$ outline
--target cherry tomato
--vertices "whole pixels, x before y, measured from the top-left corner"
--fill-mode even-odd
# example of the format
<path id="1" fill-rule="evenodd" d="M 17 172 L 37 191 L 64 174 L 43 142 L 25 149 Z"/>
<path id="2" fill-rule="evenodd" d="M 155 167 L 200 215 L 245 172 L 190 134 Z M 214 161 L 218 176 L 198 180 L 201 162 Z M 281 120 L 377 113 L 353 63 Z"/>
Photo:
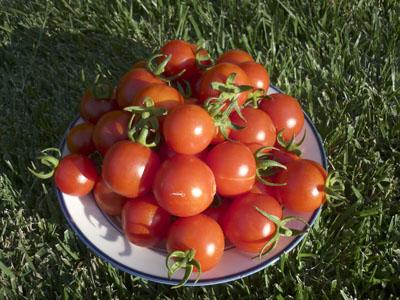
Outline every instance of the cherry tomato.
<path id="1" fill-rule="evenodd" d="M 110 99 L 96 99 L 90 89 L 87 89 L 81 99 L 80 106 L 80 114 L 83 119 L 91 123 L 96 124 L 100 117 L 106 113 L 115 110 L 119 108 L 114 98 Z"/>
<path id="2" fill-rule="evenodd" d="M 270 80 L 269 75 L 266 69 L 260 64 L 252 61 L 248 61 L 240 64 L 239 65 L 244 71 L 247 75 L 250 81 L 250 85 L 255 89 L 261 89 L 268 90 Z"/>
<path id="3" fill-rule="evenodd" d="M 145 99 L 148 97 L 152 99 L 156 107 L 161 107 L 169 109 L 179 104 L 183 104 L 185 102 L 181 94 L 174 88 L 164 84 L 151 84 L 144 88 L 138 93 L 136 95 L 134 99 L 134 105 L 143 105 Z"/>
<path id="4" fill-rule="evenodd" d="M 134 199 L 129 199 L 122 209 L 122 226 L 126 236 L 134 244 L 145 247 L 150 247 L 155 245 L 165 238 L 168 231 L 171 220 L 170 214 L 160 207 L 156 202 L 152 194 L 148 194 Z"/>
<path id="5" fill-rule="evenodd" d="M 226 213 L 230 205 L 230 201 L 228 200 L 223 199 L 222 202 L 217 205 L 212 205 L 207 208 L 203 213 L 205 215 L 213 219 L 223 228 L 223 225 L 225 218 Z"/>
<path id="6" fill-rule="evenodd" d="M 250 54 L 245 51 L 238 49 L 232 49 L 234 50 L 229 50 L 223 53 L 217 60 L 217 64 L 222 63 L 229 63 L 238 65 L 245 62 L 254 61 L 254 60 Z"/>
<path id="7" fill-rule="evenodd" d="M 211 144 L 215 145 L 216 144 L 222 143 L 222 142 L 226 141 L 225 137 L 223 135 L 220 130 L 216 126 L 216 133 L 212 141 L 211 140 Z M 229 136 L 231 132 L 231 128 L 227 128 L 226 133 L 227 136 Z"/>
<path id="8" fill-rule="evenodd" d="M 273 121 L 278 132 L 283 130 L 282 136 L 284 140 L 288 141 L 294 136 L 299 133 L 303 126 L 304 122 L 304 114 L 298 101 L 294 98 L 284 94 L 270 94 L 271 99 L 266 99 L 260 102 L 260 108 L 264 111 L 270 116 Z"/>
<path id="9" fill-rule="evenodd" d="M 213 173 L 206 164 L 195 156 L 185 155 L 176 155 L 164 162 L 156 175 L 153 188 L 153 192 L 160 206 L 173 215 L 181 217 L 186 217 L 198 214 L 205 210 L 212 202 L 215 194 L 215 181 Z"/>
<path id="10" fill-rule="evenodd" d="M 234 82 L 235 85 L 249 85 L 250 83 L 249 79 L 245 72 L 238 66 L 234 64 L 228 63 L 221 63 L 214 66 L 205 72 L 202 77 L 200 82 L 198 98 L 202 102 L 211 97 L 217 97 L 220 95 L 220 91 L 213 89 L 211 85 L 214 82 L 218 82 L 225 83 L 229 75 L 235 72 L 236 76 Z M 241 106 L 246 100 L 249 91 L 245 91 L 238 94 L 238 102 Z"/>
<path id="11" fill-rule="evenodd" d="M 277 190 L 277 195 L 284 207 L 294 211 L 303 212 L 311 212 L 318 208 L 322 204 L 325 199 L 325 179 L 324 174 L 319 167 L 314 164 L 316 163 L 306 159 L 298 159 L 287 163 L 287 169 L 280 172 L 277 176 L 277 182 L 287 184 L 283 186 L 280 186 Z"/>
<path id="12" fill-rule="evenodd" d="M 277 146 L 275 147 L 279 150 L 275 150 L 275 149 L 271 151 L 272 155 L 272 159 L 284 165 L 286 165 L 291 161 L 299 159 L 299 156 L 292 152 L 290 152 L 286 150 L 279 146 Z"/>
<path id="13" fill-rule="evenodd" d="M 151 84 L 163 84 L 165 85 L 163 81 L 144 68 L 134 68 L 124 75 L 121 79 L 118 85 L 117 90 L 117 101 L 120 108 L 122 108 L 133 105 L 134 98 L 140 91 L 146 87 Z"/>
<path id="14" fill-rule="evenodd" d="M 195 53 L 192 48 L 190 44 L 184 41 L 180 40 L 173 40 L 168 42 L 161 48 L 160 52 L 165 55 L 161 60 L 171 54 L 171 58 L 165 67 L 165 72 L 163 73 L 167 76 L 172 76 L 176 75 L 183 70 L 187 70 L 185 72 L 191 73 L 196 66 L 196 60 Z"/>
<path id="15" fill-rule="evenodd" d="M 132 65 L 131 69 L 143 68 L 146 69 L 147 65 L 146 61 L 144 60 L 140 60 L 136 62 Z"/>
<path id="16" fill-rule="evenodd" d="M 55 171 L 55 181 L 56 185 L 63 193 L 75 196 L 83 196 L 89 193 L 93 188 L 96 182 L 97 178 L 97 172 L 95 164 L 87 157 L 83 155 L 77 154 L 71 154 L 64 157 L 60 160 L 58 165 Z"/>
<path id="17" fill-rule="evenodd" d="M 269 195 L 249 193 L 235 198 L 226 213 L 224 223 L 224 232 L 229 241 L 240 250 L 253 253 L 259 253 L 263 247 L 272 237 L 276 229 L 276 225 L 254 208 L 257 207 L 262 210 L 281 219 L 282 217 L 282 209 L 278 201 Z"/>
<path id="18" fill-rule="evenodd" d="M 176 155 L 177 155 L 177 153 L 169 147 L 166 143 L 162 143 L 158 151 L 159 156 L 162 161 L 169 159 Z M 205 161 L 208 151 L 207 149 L 206 149 L 201 152 L 194 155 L 195 156 L 203 161 Z"/>
<path id="19" fill-rule="evenodd" d="M 255 182 L 256 168 L 256 163 L 252 152 L 244 144 L 237 142 L 225 142 L 215 146 L 208 154 L 206 161 L 213 172 L 215 177 L 218 193 L 223 196 L 235 196 L 250 191 Z"/>
<path id="20" fill-rule="evenodd" d="M 180 218 L 172 224 L 169 230 L 167 238 L 167 250 L 170 252 L 177 250 L 184 251 L 194 249 L 195 251 L 195 258 L 200 264 L 202 271 L 208 271 L 218 264 L 222 257 L 225 245 L 224 239 L 224 235 L 219 224 L 211 218 L 201 214 L 197 215 L 185 218 Z"/>
<path id="21" fill-rule="evenodd" d="M 277 195 L 277 189 L 279 189 L 279 187 L 266 185 L 261 182 L 257 180 L 250 192 L 252 193 L 259 194 L 263 194 L 268 195 L 278 200 Z M 264 178 L 267 180 L 271 182 L 274 182 L 274 178 Z"/>
<path id="22" fill-rule="evenodd" d="M 186 154 L 196 154 L 201 152 L 209 145 L 215 134 L 215 128 L 213 120 L 207 111 L 199 106 L 191 104 L 185 104 L 177 107 L 170 111 L 163 123 L 163 132 L 166 143 L 177 153 Z"/>
<path id="23" fill-rule="evenodd" d="M 253 144 L 257 144 L 261 146 L 274 146 L 276 139 L 276 129 L 273 122 L 268 114 L 267 114 L 261 110 L 249 107 L 245 107 L 241 112 L 246 122 L 235 112 L 230 116 L 232 122 L 237 125 L 245 127 L 237 130 L 232 130 L 229 137 L 234 140 L 239 141 L 247 145 Z"/>
<path id="24" fill-rule="evenodd" d="M 92 139 L 94 129 L 94 125 L 90 123 L 84 123 L 74 126 L 69 132 L 67 138 L 67 146 L 71 153 L 76 153 L 80 154 L 87 155 L 91 154 L 95 149 Z"/>
<path id="25" fill-rule="evenodd" d="M 131 113 L 124 111 L 117 110 L 119 111 L 115 111 L 109 112 L 102 116 L 101 118 L 95 126 L 93 133 L 93 141 L 96 148 L 103 156 L 112 145 L 119 141 L 128 139 L 128 129 L 129 121 L 131 117 Z"/>
<path id="26" fill-rule="evenodd" d="M 109 215 L 114 216 L 120 216 L 123 206 L 127 200 L 127 198 L 113 192 L 106 184 L 103 180 L 99 180 L 96 184 L 93 192 L 95 200 L 98 205 L 102 211 Z"/>
<path id="27" fill-rule="evenodd" d="M 153 183 L 155 174 L 159 168 L 160 162 L 158 155 L 153 151 L 146 147 L 138 143 L 134 143 L 130 141 L 120 141 L 113 145 L 106 154 L 103 161 L 102 172 L 103 178 L 107 185 L 115 192 L 126 197 L 135 197 L 143 195 L 150 191 Z"/>

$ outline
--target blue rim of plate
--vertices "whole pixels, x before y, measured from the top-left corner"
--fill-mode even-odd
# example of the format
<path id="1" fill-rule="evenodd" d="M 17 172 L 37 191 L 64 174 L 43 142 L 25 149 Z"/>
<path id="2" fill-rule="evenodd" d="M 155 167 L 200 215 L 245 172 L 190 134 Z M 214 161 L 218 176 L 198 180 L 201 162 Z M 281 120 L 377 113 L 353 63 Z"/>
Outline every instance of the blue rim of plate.
<path id="1" fill-rule="evenodd" d="M 153 282 L 170 285 L 174 285 L 178 284 L 180 280 L 174 279 L 168 279 L 139 271 L 122 264 L 110 257 L 92 243 L 90 241 L 81 231 L 72 219 L 66 207 L 63 196 L 59 189 L 53 186 L 60 204 L 63 213 L 69 225 L 82 242 L 93 252 L 98 256 L 116 268 L 128 273 Z M 282 254 L 287 253 L 294 249 L 305 237 L 305 234 L 297 237 L 292 241 L 288 245 L 285 249 L 283 249 L 267 260 L 258 265 L 240 272 L 226 276 L 210 279 L 200 279 L 196 284 L 194 280 L 188 280 L 185 286 L 205 286 L 225 283 L 243 278 L 251 275 L 277 262 Z M 327 157 L 321 137 L 308 115 L 304 111 L 305 118 L 317 139 L 320 152 L 322 159 L 323 167 L 327 170 Z M 67 133 L 79 119 L 79 117 L 72 122 L 70 124 L 64 135 L 59 147 L 61 151 L 64 149 Z M 321 211 L 321 205 L 312 215 L 310 221 L 310 227 L 313 225 Z M 274 86 L 270 86 L 281 94 L 283 92 Z"/>

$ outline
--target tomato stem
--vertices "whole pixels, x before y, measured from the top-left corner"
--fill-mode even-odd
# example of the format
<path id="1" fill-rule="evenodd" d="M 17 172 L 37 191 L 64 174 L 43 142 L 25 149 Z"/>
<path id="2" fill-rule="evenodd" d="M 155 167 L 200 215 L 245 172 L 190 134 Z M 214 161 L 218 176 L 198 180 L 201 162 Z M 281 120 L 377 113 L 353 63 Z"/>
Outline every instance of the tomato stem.
<path id="1" fill-rule="evenodd" d="M 36 165 L 32 162 L 31 161 L 32 167 L 32 168 L 28 167 L 28 170 L 35 176 L 41 179 L 47 179 L 52 177 L 59 163 L 59 161 L 61 157 L 61 151 L 57 148 L 47 148 L 40 151 L 41 155 L 37 156 L 37 161 L 38 159 L 41 163 L 41 164 L 49 168 L 48 172 L 44 171 L 37 171 L 37 169 Z M 50 155 L 51 152 L 55 152 L 55 156 Z"/>
<path id="2" fill-rule="evenodd" d="M 265 146 L 258 149 L 254 154 L 256 162 L 256 176 L 259 181 L 264 184 L 270 186 L 283 186 L 287 183 L 275 183 L 265 180 L 264 177 L 271 176 L 276 173 L 277 169 L 278 168 L 287 170 L 286 166 L 270 158 L 273 155 L 269 152 L 265 152 L 265 150 L 278 150 L 277 148 L 269 146 Z"/>
<path id="3" fill-rule="evenodd" d="M 198 274 L 195 283 L 199 280 L 201 273 L 201 266 L 198 260 L 195 259 L 195 252 L 194 248 L 189 250 L 183 251 L 177 250 L 170 253 L 168 255 L 166 258 L 166 265 L 168 272 L 168 278 L 171 278 L 173 274 L 174 274 L 180 269 L 185 269 L 184 275 L 181 281 L 176 285 L 171 288 L 178 288 L 184 286 L 189 279 L 195 268 L 197 269 Z M 173 264 L 169 264 L 172 259 L 174 262 Z"/>
<path id="4" fill-rule="evenodd" d="M 295 135 L 293 135 L 291 139 L 289 141 L 285 141 L 283 138 L 283 133 L 284 129 L 282 129 L 278 132 L 277 137 L 277 141 L 280 146 L 288 152 L 291 152 L 298 156 L 301 156 L 302 154 L 302 150 L 301 152 L 300 147 L 304 141 L 306 137 L 306 133 L 307 131 L 305 130 L 303 135 L 300 141 L 296 143 L 295 140 Z"/>

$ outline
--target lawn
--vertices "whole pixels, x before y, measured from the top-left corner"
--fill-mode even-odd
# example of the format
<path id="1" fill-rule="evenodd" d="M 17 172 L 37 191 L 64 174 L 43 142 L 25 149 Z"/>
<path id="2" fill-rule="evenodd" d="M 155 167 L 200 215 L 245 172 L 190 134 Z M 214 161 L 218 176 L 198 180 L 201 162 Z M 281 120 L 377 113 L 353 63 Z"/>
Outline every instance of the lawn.
<path id="1" fill-rule="evenodd" d="M 0 299 L 90 299 L 94 298 L 137 299 L 265 299 L 394 299 L 400 296 L 400 180 L 400 1 L 321 1 L 268 1 L 264 3 L 253 1 L 186 1 L 132 1 L 48 1 L 0 0 L 0 249 Z M 329 169 L 338 171 L 345 185 L 344 199 L 326 206 L 308 236 L 296 249 L 273 266 L 249 277 L 231 283 L 204 288 L 184 288 L 176 290 L 129 275 L 114 268 L 91 253 L 69 228 L 61 212 L 50 182 L 43 184 L 31 177 L 26 168 L 38 149 L 57 145 L 70 121 L 77 115 L 79 100 L 87 81 L 92 79 L 100 72 L 109 74 L 116 81 L 137 60 L 150 55 L 152 50 L 171 38 L 181 38 L 193 41 L 203 39 L 213 55 L 232 48 L 244 48 L 268 68 L 273 84 L 299 99 L 321 134 L 329 157 Z"/>

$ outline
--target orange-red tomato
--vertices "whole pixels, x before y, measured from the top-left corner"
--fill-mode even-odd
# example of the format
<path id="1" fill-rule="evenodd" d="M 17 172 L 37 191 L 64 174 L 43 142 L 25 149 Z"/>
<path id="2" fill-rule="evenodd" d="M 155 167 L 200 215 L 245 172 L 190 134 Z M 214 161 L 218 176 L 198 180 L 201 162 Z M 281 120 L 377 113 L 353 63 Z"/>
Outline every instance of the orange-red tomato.
<path id="1" fill-rule="evenodd" d="M 156 107 L 160 107 L 164 108 L 169 109 L 177 105 L 185 103 L 181 94 L 174 88 L 164 84 L 159 84 L 151 84 L 144 88 L 138 93 L 136 95 L 134 99 L 134 105 L 144 105 L 144 100 L 148 97 L 152 99 Z"/>
<path id="2" fill-rule="evenodd" d="M 265 194 L 270 196 L 278 200 L 277 197 L 277 189 L 279 189 L 279 187 L 266 185 L 261 182 L 257 180 L 250 192 L 252 193 L 259 194 Z M 274 182 L 274 179 L 272 178 L 265 178 L 269 181 Z"/>
<path id="3" fill-rule="evenodd" d="M 132 65 L 131 69 L 144 68 L 144 70 L 147 66 L 147 64 L 145 60 L 140 60 L 136 62 Z"/>
<path id="4" fill-rule="evenodd" d="M 224 232 L 229 241 L 239 249 L 246 252 L 259 253 L 263 247 L 272 237 L 276 229 L 276 225 L 254 208 L 257 207 L 262 210 L 281 219 L 282 217 L 282 209 L 279 203 L 273 197 L 263 194 L 249 193 L 235 198 L 229 208 L 225 216 L 224 225 Z"/>
<path id="5" fill-rule="evenodd" d="M 223 224 L 225 219 L 225 215 L 230 205 L 230 201 L 225 199 L 217 206 L 212 205 L 206 209 L 203 213 L 205 215 L 213 219 L 218 222 L 218 223 L 223 229 Z"/>
<path id="6" fill-rule="evenodd" d="M 218 144 L 223 142 L 226 141 L 226 140 L 222 133 L 219 129 L 220 128 L 216 127 L 216 132 L 214 137 L 211 142 L 212 145 Z M 228 127 L 227 129 L 226 127 L 226 134 L 229 138 L 230 132 L 231 134 L 232 129 Z"/>
<path id="7" fill-rule="evenodd" d="M 148 193 L 151 189 L 154 180 L 155 174 L 159 168 L 160 162 L 158 155 L 153 151 L 146 147 L 138 143 L 134 143 L 130 141 L 120 141 L 112 146 L 106 154 L 103 161 L 102 172 L 102 176 L 107 185 L 115 192 L 126 197 L 137 197 Z"/>
<path id="8" fill-rule="evenodd" d="M 251 190 L 255 182 L 256 168 L 256 163 L 253 155 L 249 148 L 239 142 L 230 142 L 228 141 L 217 145 L 208 153 L 206 161 L 214 174 L 217 187 L 217 191 L 220 195 L 230 197 L 245 193 Z"/>
<path id="9" fill-rule="evenodd" d="M 232 49 L 234 50 L 229 50 L 223 53 L 217 60 L 217 64 L 222 63 L 229 63 L 238 65 L 245 62 L 254 61 L 254 60 L 250 54 L 243 50 L 237 49 Z"/>
<path id="10" fill-rule="evenodd" d="M 193 249 L 195 252 L 194 258 L 199 262 L 203 272 L 210 270 L 218 264 L 222 257 L 225 245 L 224 235 L 220 226 L 215 220 L 202 214 L 201 214 L 185 218 L 180 218 L 172 224 L 169 230 L 167 238 L 167 250 L 170 252 L 177 250 L 184 251 Z M 194 271 L 198 271 L 195 267 Z"/>
<path id="11" fill-rule="evenodd" d="M 176 75 L 183 70 L 187 70 L 185 72 L 191 73 L 195 67 L 196 63 L 195 53 L 192 48 L 191 44 L 187 42 L 180 40 L 171 40 L 164 45 L 159 51 L 166 56 L 159 59 L 162 60 L 169 55 L 171 55 L 171 58 L 165 67 L 165 72 L 163 73 L 167 76 L 172 76 Z"/>
<path id="12" fill-rule="evenodd" d="M 127 200 L 127 198 L 115 193 L 105 184 L 104 180 L 100 179 L 96 184 L 93 191 L 94 197 L 96 202 L 102 211 L 103 211 L 109 215 L 114 216 L 120 216 L 123 206 Z"/>
<path id="13" fill-rule="evenodd" d="M 69 131 L 67 138 L 67 146 L 71 153 L 76 153 L 86 155 L 88 155 L 95 151 L 95 147 L 92 140 L 92 137 L 94 129 L 94 125 L 90 123 L 83 123 L 75 126 Z"/>
<path id="14" fill-rule="evenodd" d="M 299 133 L 303 126 L 304 122 L 304 114 L 299 103 L 296 99 L 285 94 L 270 94 L 271 99 L 266 99 L 260 102 L 260 108 L 264 111 L 270 116 L 273 121 L 278 132 L 283 130 L 282 136 L 284 140 L 288 141 L 294 136 Z"/>
<path id="15" fill-rule="evenodd" d="M 171 218 L 170 214 L 160 207 L 156 202 L 152 193 L 138 198 L 129 199 L 122 209 L 122 225 L 124 232 L 128 239 L 128 240 L 137 245 L 145 247 L 150 247 L 155 245 L 165 238 L 171 222 Z"/>
<path id="16" fill-rule="evenodd" d="M 97 150 L 103 155 L 107 152 L 110 147 L 117 142 L 128 138 L 128 129 L 129 121 L 131 117 L 131 113 L 124 111 L 119 111 L 114 111 L 104 114 L 95 126 L 92 139 Z"/>
<path id="17" fill-rule="evenodd" d="M 114 98 L 110 99 L 96 99 L 90 89 L 87 89 L 81 99 L 80 106 L 80 114 L 83 119 L 91 123 L 96 124 L 100 117 L 106 113 L 114 110 L 118 109 L 117 103 Z"/>
<path id="18" fill-rule="evenodd" d="M 255 89 L 261 89 L 268 90 L 270 81 L 270 78 L 268 73 L 266 69 L 261 64 L 254 62 L 250 61 L 248 62 L 244 62 L 239 65 L 244 71 L 247 75 L 250 81 L 250 85 Z"/>
<path id="19" fill-rule="evenodd" d="M 153 192 L 160 206 L 173 215 L 181 217 L 193 216 L 202 212 L 212 203 L 216 188 L 214 176 L 209 167 L 197 157 L 189 155 L 174 155 L 171 159 L 164 161 L 156 175 L 153 188 Z"/>
<path id="20" fill-rule="evenodd" d="M 279 150 L 275 150 L 275 149 L 271 151 L 272 155 L 272 159 L 284 165 L 285 165 L 294 160 L 300 159 L 299 158 L 299 156 L 292 152 L 290 152 L 286 150 L 279 146 L 274 146 Z"/>
<path id="21" fill-rule="evenodd" d="M 166 143 L 177 153 L 186 154 L 197 154 L 207 148 L 215 134 L 215 128 L 213 120 L 207 111 L 199 106 L 191 104 L 185 104 L 177 107 L 170 111 L 163 123 L 163 132 Z"/>

